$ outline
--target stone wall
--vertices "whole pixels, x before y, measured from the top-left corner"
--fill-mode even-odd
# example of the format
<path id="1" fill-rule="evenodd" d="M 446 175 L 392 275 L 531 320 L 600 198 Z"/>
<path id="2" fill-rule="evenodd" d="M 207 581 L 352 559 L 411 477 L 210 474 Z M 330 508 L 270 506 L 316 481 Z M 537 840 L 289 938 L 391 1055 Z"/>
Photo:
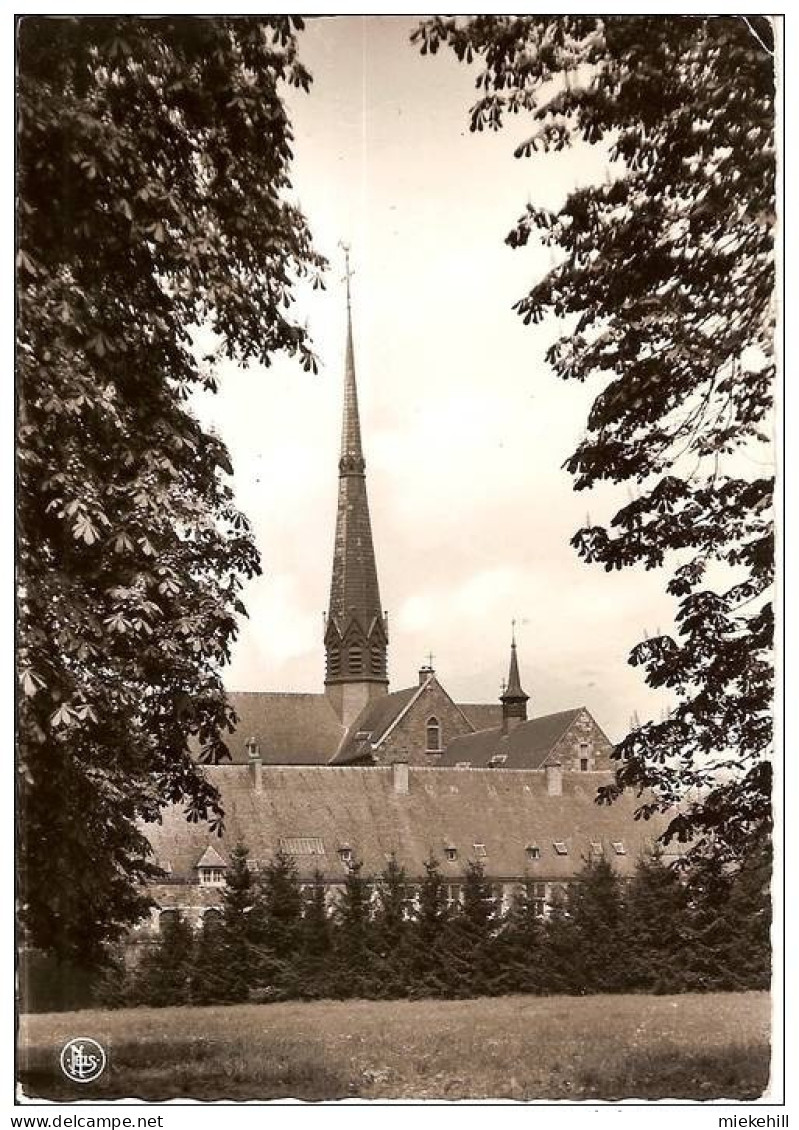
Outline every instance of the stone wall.
<path id="1" fill-rule="evenodd" d="M 441 755 L 427 753 L 427 720 L 433 716 L 439 721 L 442 752 L 455 737 L 472 732 L 472 727 L 434 676 L 426 684 L 421 694 L 398 724 L 374 753 L 377 764 L 389 764 L 398 758 L 406 758 L 411 765 L 437 765 Z"/>
<path id="2" fill-rule="evenodd" d="M 612 748 L 611 744 L 588 712 L 584 708 L 555 745 L 548 760 L 552 761 L 560 759 L 563 769 L 579 771 L 581 767 L 581 758 L 588 758 L 588 771 L 605 770 L 611 767 L 609 755 Z"/>

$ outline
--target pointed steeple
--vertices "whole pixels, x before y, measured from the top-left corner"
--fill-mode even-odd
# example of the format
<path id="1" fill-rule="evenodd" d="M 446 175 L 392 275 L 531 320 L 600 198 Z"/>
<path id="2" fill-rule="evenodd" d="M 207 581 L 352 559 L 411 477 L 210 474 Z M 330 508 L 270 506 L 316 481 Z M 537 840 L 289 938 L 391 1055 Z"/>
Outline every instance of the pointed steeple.
<path id="1" fill-rule="evenodd" d="M 353 342 L 349 258 L 347 253 L 347 329 L 341 450 L 339 462 L 339 489 L 330 598 L 325 634 L 327 692 L 345 725 L 349 725 L 370 699 L 387 691 L 387 622 L 381 606 L 368 502 L 358 404 Z"/>
<path id="2" fill-rule="evenodd" d="M 509 672 L 506 686 L 501 697 L 503 713 L 502 732 L 507 732 L 515 726 L 527 720 L 527 704 L 529 697 L 522 688 L 520 680 L 515 633 L 515 620 L 512 627 L 512 636 Z"/>

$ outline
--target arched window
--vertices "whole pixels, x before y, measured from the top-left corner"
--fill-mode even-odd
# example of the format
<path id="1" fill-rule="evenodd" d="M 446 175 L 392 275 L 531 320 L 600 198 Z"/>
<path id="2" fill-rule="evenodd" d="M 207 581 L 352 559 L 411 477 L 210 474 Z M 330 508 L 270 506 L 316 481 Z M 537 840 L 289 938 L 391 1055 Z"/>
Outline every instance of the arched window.
<path id="1" fill-rule="evenodd" d="M 349 650 L 349 667 L 350 673 L 357 674 L 361 673 L 363 669 L 363 655 L 361 645 L 352 645 Z"/>
<path id="2" fill-rule="evenodd" d="M 442 751 L 441 738 L 441 727 L 439 721 L 435 716 L 431 716 L 426 723 L 426 751 L 429 753 L 438 753 Z"/>
<path id="3" fill-rule="evenodd" d="M 165 909 L 160 912 L 159 919 L 159 930 L 162 931 L 169 925 L 176 925 L 180 917 L 179 912 L 175 909 Z"/>

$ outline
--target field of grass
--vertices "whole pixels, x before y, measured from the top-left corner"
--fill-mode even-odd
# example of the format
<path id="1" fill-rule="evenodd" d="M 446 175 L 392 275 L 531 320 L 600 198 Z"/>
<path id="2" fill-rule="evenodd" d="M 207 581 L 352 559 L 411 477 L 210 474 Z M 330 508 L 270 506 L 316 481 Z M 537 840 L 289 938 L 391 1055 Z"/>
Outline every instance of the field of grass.
<path id="1" fill-rule="evenodd" d="M 769 994 L 753 992 L 674 996 L 514 997 L 457 1001 L 320 1002 L 27 1015 L 21 1018 L 19 1038 L 19 1077 L 26 1095 L 63 1101 L 131 1097 L 160 1101 L 172 1098 L 221 1099 L 464 1099 L 468 1098 L 600 1100 L 678 1098 L 747 1100 L 761 1096 L 768 1084 L 770 1012 Z M 104 1044 L 109 1062 L 104 1075 L 92 1084 L 73 1084 L 63 1077 L 57 1062 L 62 1045 L 74 1036 L 91 1036 Z"/>

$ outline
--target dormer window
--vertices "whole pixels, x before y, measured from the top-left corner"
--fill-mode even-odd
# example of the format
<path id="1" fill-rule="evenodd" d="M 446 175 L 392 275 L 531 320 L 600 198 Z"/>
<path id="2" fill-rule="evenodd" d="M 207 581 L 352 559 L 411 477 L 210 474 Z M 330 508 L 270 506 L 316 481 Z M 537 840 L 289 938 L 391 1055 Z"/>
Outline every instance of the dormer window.
<path id="1" fill-rule="evenodd" d="M 225 872 L 223 868 L 211 867 L 202 867 L 198 869 L 200 885 L 219 886 L 223 885 L 225 880 Z"/>
<path id="2" fill-rule="evenodd" d="M 568 848 L 566 843 L 562 841 L 554 841 L 553 844 L 553 848 L 556 854 L 560 856 L 564 856 L 568 855 Z"/>
<path id="3" fill-rule="evenodd" d="M 612 845 L 613 849 L 616 854 L 621 856 L 626 854 L 626 849 L 624 843 L 621 841 L 612 841 Z"/>
<path id="4" fill-rule="evenodd" d="M 200 885 L 215 886 L 224 885 L 225 879 L 226 863 L 213 846 L 209 845 L 196 864 L 196 869 Z"/>
<path id="5" fill-rule="evenodd" d="M 474 843 L 473 846 L 474 853 L 477 858 L 487 858 L 487 852 L 485 844 L 481 843 Z"/>
<path id="6" fill-rule="evenodd" d="M 442 749 L 441 742 L 441 727 L 439 721 L 435 716 L 431 716 L 426 723 L 426 753 L 440 753 Z"/>
<path id="7" fill-rule="evenodd" d="M 348 845 L 345 844 L 340 846 L 338 850 L 339 857 L 342 863 L 349 864 L 353 861 L 353 855 L 352 848 Z"/>
<path id="8" fill-rule="evenodd" d="M 492 755 L 488 762 L 488 768 L 494 768 L 499 767 L 505 764 L 507 760 L 507 754 L 503 753 L 497 753 Z"/>
<path id="9" fill-rule="evenodd" d="M 603 847 L 601 841 L 591 841 L 590 846 L 591 854 L 597 856 L 603 855 Z"/>
<path id="10" fill-rule="evenodd" d="M 536 844 L 528 844 L 525 849 L 525 852 L 528 859 L 533 860 L 539 860 L 541 856 L 541 852 L 540 847 Z"/>
<path id="11" fill-rule="evenodd" d="M 444 850 L 446 859 L 449 861 L 455 861 L 457 858 L 457 848 L 453 845 L 447 845 Z"/>

